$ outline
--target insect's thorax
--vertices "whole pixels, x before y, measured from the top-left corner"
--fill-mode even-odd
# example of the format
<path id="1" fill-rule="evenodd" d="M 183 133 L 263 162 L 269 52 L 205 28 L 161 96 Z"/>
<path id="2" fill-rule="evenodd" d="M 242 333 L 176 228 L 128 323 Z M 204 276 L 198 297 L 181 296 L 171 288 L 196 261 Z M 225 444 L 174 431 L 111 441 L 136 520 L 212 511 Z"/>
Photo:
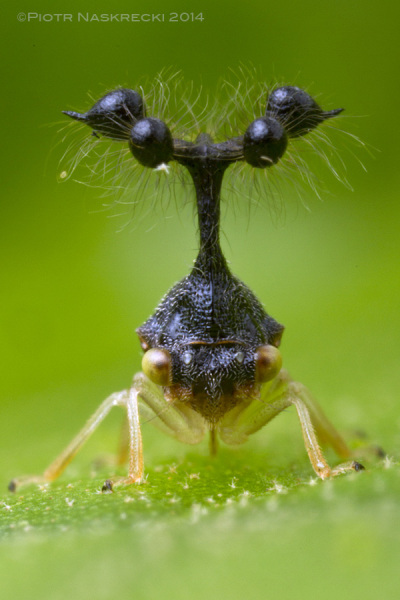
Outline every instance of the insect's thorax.
<path id="1" fill-rule="evenodd" d="M 165 387 L 166 398 L 187 402 L 211 422 L 215 422 L 245 397 L 257 395 L 260 387 L 255 382 L 255 352 L 258 347 L 275 342 L 282 335 L 283 327 L 267 314 L 253 293 L 229 271 L 219 243 L 219 193 L 225 166 L 216 169 L 215 163 L 204 162 L 189 166 L 196 187 L 200 230 L 200 250 L 192 272 L 169 291 L 148 321 L 137 330 L 144 349 L 153 348 L 164 348 L 170 353 L 172 360 L 172 385 Z"/>
<path id="2" fill-rule="evenodd" d="M 147 322 L 137 330 L 144 348 L 165 348 L 170 352 L 172 359 L 172 386 L 165 391 L 168 397 L 188 402 L 207 419 L 215 421 L 242 399 L 243 395 L 258 394 L 258 388 L 255 384 L 255 353 L 257 348 L 277 339 L 281 335 L 283 327 L 267 314 L 253 293 L 241 282 L 231 274 L 226 265 L 206 271 L 200 256 L 190 274 L 171 289 Z"/>

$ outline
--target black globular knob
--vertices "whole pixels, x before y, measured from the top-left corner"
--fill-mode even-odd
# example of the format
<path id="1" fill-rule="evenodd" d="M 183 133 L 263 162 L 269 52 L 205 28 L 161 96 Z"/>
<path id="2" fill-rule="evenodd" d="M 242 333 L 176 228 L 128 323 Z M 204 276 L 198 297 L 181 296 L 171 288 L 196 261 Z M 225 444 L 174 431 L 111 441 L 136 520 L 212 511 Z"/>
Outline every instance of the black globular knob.
<path id="1" fill-rule="evenodd" d="M 245 161 L 254 167 L 265 168 L 277 163 L 284 153 L 287 146 L 287 136 L 285 131 L 281 124 L 274 118 L 266 116 L 256 119 L 250 124 L 245 133 L 243 139 L 243 150 Z"/>
<path id="2" fill-rule="evenodd" d="M 156 118 L 149 117 L 142 119 L 135 124 L 131 131 L 129 143 L 130 150 L 139 163 L 147 167 L 154 168 L 164 163 L 168 163 L 173 157 L 173 142 L 170 130 L 164 122 Z"/>
<path id="3" fill-rule="evenodd" d="M 145 116 L 145 110 L 142 98 L 137 92 L 133 90 L 120 88 L 108 93 L 95 103 L 93 107 L 86 113 L 82 114 L 71 111 L 62 111 L 67 115 L 76 120 L 84 122 L 88 125 L 93 128 L 95 132 L 109 138 L 116 140 L 127 140 L 129 137 L 129 131 L 135 122 Z"/>
<path id="4" fill-rule="evenodd" d="M 340 113 L 344 109 L 337 109 L 330 111 L 323 111 L 311 96 L 303 90 L 297 87 L 291 86 L 286 86 L 275 89 L 268 98 L 267 109 L 267 114 L 271 114 L 286 128 L 289 137 L 298 137 L 306 134 L 316 127 L 325 120 L 333 117 Z"/>

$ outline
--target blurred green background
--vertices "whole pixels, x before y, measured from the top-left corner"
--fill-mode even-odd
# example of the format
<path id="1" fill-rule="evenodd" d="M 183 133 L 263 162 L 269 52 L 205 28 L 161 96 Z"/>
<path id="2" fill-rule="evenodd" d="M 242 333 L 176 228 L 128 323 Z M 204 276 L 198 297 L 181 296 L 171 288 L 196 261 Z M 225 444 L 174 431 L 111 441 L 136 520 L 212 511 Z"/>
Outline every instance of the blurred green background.
<path id="1" fill-rule="evenodd" d="M 363 429 L 393 456 L 398 455 L 400 419 L 397 407 L 400 388 L 399 351 L 399 168 L 397 102 L 399 95 L 398 6 L 391 2 L 354 1 L 220 2 L 122 2 L 70 3 L 65 6 L 43 1 L 34 5 L 22 0 L 16 6 L 3 6 L 1 24 L 2 116 L 0 233 L 1 271 L 1 387 L 0 486 L 19 473 L 40 471 L 71 437 L 105 396 L 127 386 L 141 362 L 135 330 L 150 314 L 168 288 L 187 273 L 196 254 L 196 227 L 191 207 L 180 208 L 178 200 L 159 210 L 149 202 L 133 219 L 119 209 L 104 211 L 100 191 L 70 180 L 59 184 L 60 160 L 67 147 L 58 133 L 62 110 L 89 108 L 88 92 L 96 98 L 115 86 L 135 87 L 136 78 L 153 77 L 166 65 L 182 69 L 186 78 L 202 84 L 212 94 L 219 79 L 241 63 L 255 65 L 269 81 L 293 82 L 318 95 L 325 108 L 346 107 L 340 126 L 363 140 L 370 152 L 343 136 L 335 136 L 353 191 L 338 183 L 323 163 L 317 163 L 323 183 L 322 201 L 309 191 L 306 210 L 294 191 L 285 204 L 285 218 L 272 218 L 266 202 L 250 214 L 244 202 L 223 208 L 223 245 L 234 272 L 254 290 L 270 314 L 287 326 L 282 347 L 285 363 L 295 377 L 308 385 L 336 424 L 343 430 Z M 108 552 L 105 541 L 77 538 L 21 541 L 4 550 L 5 585 L 16 590 L 15 596 L 64 598 L 64 589 L 80 597 L 114 598 L 106 582 L 115 581 L 119 596 L 152 597 L 163 584 L 164 597 L 185 597 L 178 576 L 184 570 L 183 586 L 194 597 L 255 597 L 336 598 L 341 584 L 343 596 L 394 598 L 392 570 L 399 544 L 389 525 L 400 511 L 381 502 L 367 510 L 357 527 L 357 498 L 352 509 L 333 518 L 314 505 L 315 521 L 287 505 L 281 515 L 259 512 L 252 523 L 233 519 L 229 527 L 205 520 L 194 548 L 192 538 L 196 531 L 180 522 L 176 536 L 166 521 L 159 536 L 154 522 L 144 531 L 113 533 Z M 202 13 L 204 20 L 191 22 L 77 23 L 77 12 L 99 14 L 168 13 Z M 291 450 L 290 434 L 299 442 L 298 427 L 293 414 L 257 437 L 276 440 L 268 449 L 283 463 L 298 460 Z M 150 466 L 163 458 L 185 457 L 185 449 L 145 430 L 145 455 Z M 74 22 L 18 21 L 17 14 L 31 11 L 43 14 L 73 13 Z M 110 421 L 92 444 L 92 453 L 113 445 L 116 424 Z M 19 565 L 25 565 L 30 588 L 18 581 Z M 320 579 L 323 569 L 331 573 L 327 590 Z M 367 529 L 376 513 L 380 521 Z M 49 568 L 51 575 L 45 583 L 42 576 Z M 95 561 L 97 544 L 103 547 Z M 281 451 L 280 436 L 287 440 Z M 206 445 L 197 452 L 206 456 Z"/>

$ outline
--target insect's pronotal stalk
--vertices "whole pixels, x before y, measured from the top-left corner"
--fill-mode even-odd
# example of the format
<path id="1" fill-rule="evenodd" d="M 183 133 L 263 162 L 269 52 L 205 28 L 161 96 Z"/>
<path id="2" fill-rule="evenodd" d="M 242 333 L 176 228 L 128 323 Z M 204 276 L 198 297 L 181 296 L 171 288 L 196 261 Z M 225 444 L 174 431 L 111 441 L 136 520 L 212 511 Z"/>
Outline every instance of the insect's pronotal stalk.
<path id="1" fill-rule="evenodd" d="M 200 245 L 199 254 L 196 261 L 196 266 L 211 270 L 220 269 L 227 266 L 221 250 L 219 238 L 220 226 L 220 197 L 223 175 L 226 167 L 211 165 L 206 161 L 201 161 L 191 168 L 189 170 L 193 180 L 196 192 L 198 219 L 200 239 Z"/>
<path id="2" fill-rule="evenodd" d="M 229 140 L 225 143 L 215 144 L 209 134 L 201 133 L 194 143 L 174 139 L 174 158 L 189 171 L 195 188 L 200 241 L 199 253 L 194 266 L 194 272 L 206 274 L 213 279 L 213 273 L 229 272 L 226 262 L 221 250 L 219 238 L 220 226 L 220 209 L 221 189 L 224 172 L 231 163 L 238 161 L 238 155 L 237 140 Z"/>

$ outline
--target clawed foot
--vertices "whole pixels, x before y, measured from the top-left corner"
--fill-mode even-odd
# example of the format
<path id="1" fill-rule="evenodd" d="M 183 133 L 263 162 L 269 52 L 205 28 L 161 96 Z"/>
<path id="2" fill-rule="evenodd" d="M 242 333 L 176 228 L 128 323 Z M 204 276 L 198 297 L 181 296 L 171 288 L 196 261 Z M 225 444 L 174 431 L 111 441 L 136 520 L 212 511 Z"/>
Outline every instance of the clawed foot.
<path id="1" fill-rule="evenodd" d="M 320 478 L 324 480 L 333 477 L 346 473 L 350 471 L 354 471 L 358 472 L 366 469 L 362 464 L 356 461 L 351 461 L 353 462 L 343 463 L 332 469 L 328 466 L 322 470 L 317 473 Z"/>
<path id="2" fill-rule="evenodd" d="M 39 485 L 49 483 L 49 480 L 42 476 L 22 476 L 24 477 L 15 478 L 10 481 L 8 485 L 8 490 L 14 494 L 20 487 L 24 487 L 31 484 L 37 484 Z"/>
<path id="3" fill-rule="evenodd" d="M 135 484 L 140 484 L 144 483 L 144 479 L 141 477 L 131 477 L 120 477 L 112 479 L 107 479 L 104 483 L 101 491 L 104 493 L 109 493 L 113 492 L 115 487 L 132 485 Z"/>
<path id="4" fill-rule="evenodd" d="M 24 487 L 33 484 L 42 485 L 50 483 L 50 480 L 42 476 L 23 476 L 25 477 L 16 478 L 11 480 L 8 485 L 8 490 L 13 493 L 22 487 Z M 104 493 L 109 493 L 114 491 L 114 487 L 131 485 L 134 484 L 139 484 L 144 482 L 143 478 L 139 477 L 131 477 L 118 477 L 105 480 L 101 491 Z"/>

